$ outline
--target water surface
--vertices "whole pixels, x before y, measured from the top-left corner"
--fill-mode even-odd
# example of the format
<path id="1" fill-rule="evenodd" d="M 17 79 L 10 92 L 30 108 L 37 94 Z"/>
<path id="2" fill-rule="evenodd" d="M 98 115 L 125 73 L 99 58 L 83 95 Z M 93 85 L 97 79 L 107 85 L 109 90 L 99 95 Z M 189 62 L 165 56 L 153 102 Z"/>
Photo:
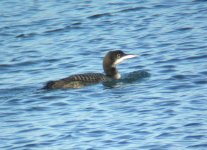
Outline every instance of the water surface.
<path id="1" fill-rule="evenodd" d="M 64 0 L 49 2 L 38 0 L 23 1 L 13 0 L 0 0 L 0 14 L 1 18 L 0 31 L 0 126 L 1 133 L 0 138 L 0 149 L 9 150 L 21 150 L 36 149 L 47 150 L 51 149 L 60 150 L 95 150 L 99 149 L 122 150 L 134 150 L 138 149 L 151 150 L 182 150 L 186 149 L 207 150 L 207 96 L 207 41 L 207 2 L 203 0 L 177 0 L 170 2 L 166 0 L 146 1 L 125 1 L 121 0 L 103 1 L 91 1 L 87 0 L 79 1 L 72 0 L 68 1 Z M 146 70 L 152 75 L 148 78 L 128 83 L 123 83 L 113 87 L 109 87 L 99 84 L 81 89 L 69 90 L 56 90 L 50 91 L 40 90 L 46 81 L 63 78 L 76 73 L 93 72 L 102 72 L 102 59 L 106 52 L 113 49 L 120 49 L 127 53 L 140 54 L 139 58 L 131 60 L 119 66 L 120 72 L 124 75 L 135 71 Z"/>

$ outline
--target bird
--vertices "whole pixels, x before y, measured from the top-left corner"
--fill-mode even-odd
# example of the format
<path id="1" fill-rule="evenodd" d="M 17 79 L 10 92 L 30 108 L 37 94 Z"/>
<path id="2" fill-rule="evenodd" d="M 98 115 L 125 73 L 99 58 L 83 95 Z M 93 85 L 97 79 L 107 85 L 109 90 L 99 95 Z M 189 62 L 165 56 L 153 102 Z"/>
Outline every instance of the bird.
<path id="1" fill-rule="evenodd" d="M 71 75 L 71 76 L 61 79 L 47 82 L 43 89 L 57 89 L 76 88 L 81 88 L 86 86 L 89 85 L 97 83 L 110 81 L 117 80 L 121 79 L 121 76 L 116 67 L 116 66 L 122 62 L 127 59 L 138 57 L 138 55 L 131 54 L 127 54 L 120 50 L 114 50 L 108 52 L 103 59 L 103 67 L 104 73 L 87 73 Z"/>

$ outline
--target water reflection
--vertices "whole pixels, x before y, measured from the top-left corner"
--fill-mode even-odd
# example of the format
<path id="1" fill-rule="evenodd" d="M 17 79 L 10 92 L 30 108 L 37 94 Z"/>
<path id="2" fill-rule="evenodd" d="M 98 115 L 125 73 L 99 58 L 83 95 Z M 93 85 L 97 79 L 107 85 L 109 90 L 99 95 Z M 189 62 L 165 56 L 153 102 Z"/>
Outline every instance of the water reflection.
<path id="1" fill-rule="evenodd" d="M 105 87 L 112 88 L 118 87 L 130 84 L 137 82 L 140 82 L 144 80 L 145 79 L 150 77 L 150 73 L 145 70 L 141 70 L 137 71 L 134 71 L 130 73 L 123 75 L 123 77 L 119 80 L 113 80 L 105 82 L 103 84 Z"/>

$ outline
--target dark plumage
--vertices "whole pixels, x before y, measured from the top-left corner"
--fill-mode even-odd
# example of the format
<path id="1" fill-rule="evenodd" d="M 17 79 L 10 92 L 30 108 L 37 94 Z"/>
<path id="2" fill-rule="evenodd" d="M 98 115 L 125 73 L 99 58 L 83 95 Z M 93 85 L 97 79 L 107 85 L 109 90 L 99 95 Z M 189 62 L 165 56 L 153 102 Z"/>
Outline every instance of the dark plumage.
<path id="1" fill-rule="evenodd" d="M 116 65 L 120 63 L 124 60 L 130 58 L 136 57 L 136 55 L 129 55 L 119 50 L 115 50 L 117 51 L 112 51 L 108 52 L 104 58 L 103 63 L 103 67 L 105 74 L 99 73 L 92 73 L 78 74 L 69 76 L 69 77 L 54 81 L 50 81 L 45 85 L 44 89 L 49 89 L 68 88 L 80 88 L 90 84 L 102 82 L 114 79 L 120 79 L 120 77 L 121 77 L 116 68 Z"/>

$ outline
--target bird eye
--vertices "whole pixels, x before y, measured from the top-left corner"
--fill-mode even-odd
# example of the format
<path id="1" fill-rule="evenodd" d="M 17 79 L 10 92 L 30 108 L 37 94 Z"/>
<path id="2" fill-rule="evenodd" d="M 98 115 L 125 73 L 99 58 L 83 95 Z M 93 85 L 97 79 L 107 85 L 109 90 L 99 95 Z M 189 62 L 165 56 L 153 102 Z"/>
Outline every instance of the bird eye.
<path id="1" fill-rule="evenodd" d="M 122 56 L 119 54 L 117 54 L 117 58 L 120 58 Z"/>

